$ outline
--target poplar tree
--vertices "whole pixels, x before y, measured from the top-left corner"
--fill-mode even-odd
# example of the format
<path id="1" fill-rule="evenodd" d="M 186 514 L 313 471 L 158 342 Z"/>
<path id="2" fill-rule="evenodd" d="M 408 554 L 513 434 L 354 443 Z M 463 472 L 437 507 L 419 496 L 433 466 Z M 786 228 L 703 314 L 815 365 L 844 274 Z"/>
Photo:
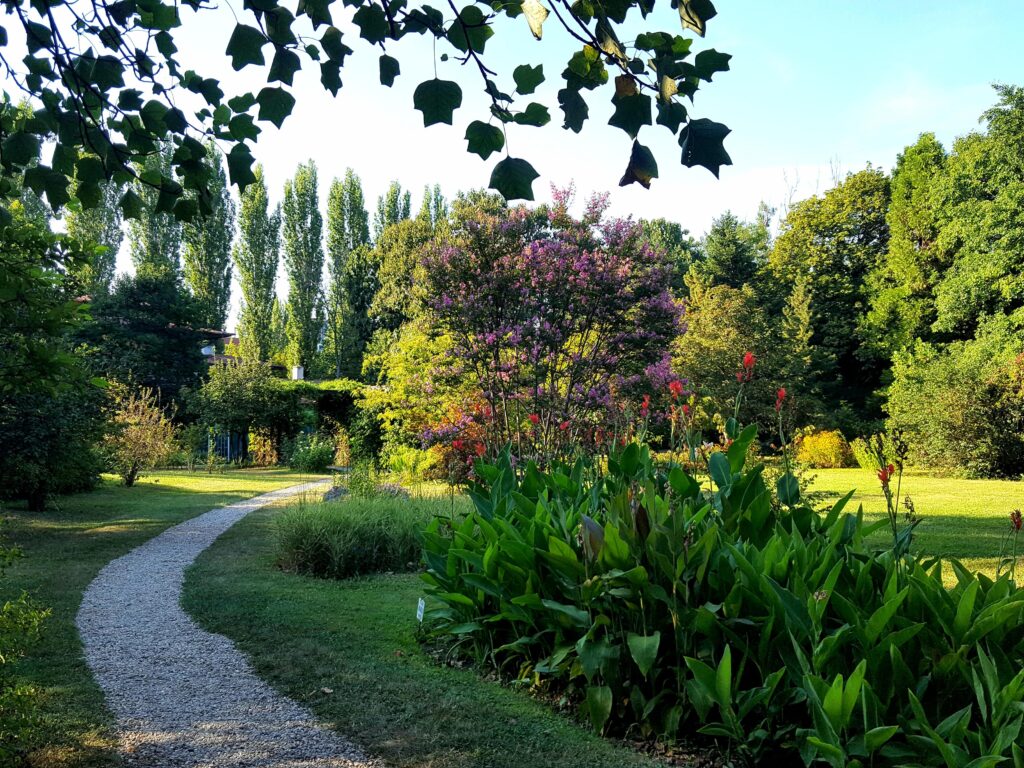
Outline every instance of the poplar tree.
<path id="1" fill-rule="evenodd" d="M 354 366 L 345 363 L 349 356 L 345 337 L 352 332 L 352 312 L 346 287 L 349 256 L 353 250 L 369 242 L 368 212 L 366 211 L 360 179 L 351 169 L 347 169 L 344 180 L 335 179 L 332 183 L 328 198 L 327 225 L 327 252 L 329 281 L 326 299 L 326 353 L 335 377 L 341 376 L 344 369 L 349 373 Z"/>
<path id="2" fill-rule="evenodd" d="M 182 233 L 182 226 L 174 214 L 157 211 L 162 177 L 171 177 L 173 147 L 164 144 L 159 151 L 147 157 L 139 170 L 139 177 L 134 184 L 134 191 L 141 201 L 138 217 L 129 221 L 130 255 L 138 276 L 177 276 L 180 270 L 180 253 Z"/>
<path id="3" fill-rule="evenodd" d="M 236 212 L 221 154 L 211 142 L 206 147 L 213 170 L 209 184 L 212 210 L 206 215 L 198 215 L 184 226 L 184 278 L 202 311 L 202 321 L 207 327 L 219 329 L 225 326 L 230 302 L 231 274 L 232 270 L 231 254 Z"/>
<path id="4" fill-rule="evenodd" d="M 432 188 L 425 185 L 423 199 L 417 219 L 435 227 L 441 222 L 447 219 L 448 213 L 448 205 L 441 191 L 440 185 L 436 184 Z"/>
<path id="5" fill-rule="evenodd" d="M 238 269 L 242 296 L 239 332 L 243 357 L 267 362 L 273 354 L 272 323 L 276 299 L 275 286 L 279 258 L 281 213 L 280 207 L 270 210 L 266 185 L 262 165 L 255 168 L 256 180 L 242 193 L 239 217 L 239 239 L 233 251 L 234 262 Z"/>
<path id="6" fill-rule="evenodd" d="M 95 253 L 91 263 L 79 271 L 78 276 L 86 292 L 92 294 L 109 292 L 116 270 L 116 258 L 123 240 L 122 213 L 119 201 L 125 189 L 113 181 L 104 181 L 99 184 L 101 197 L 95 208 L 86 208 L 74 197 L 66 210 L 65 217 L 67 233 L 81 242 L 90 243 L 100 247 Z"/>
<path id="7" fill-rule="evenodd" d="M 314 360 L 319 344 L 324 322 L 323 311 L 322 272 L 324 265 L 324 252 L 322 240 L 323 221 L 319 209 L 317 174 L 315 163 L 299 164 L 294 178 L 285 183 L 283 210 L 284 259 L 289 282 L 287 330 L 289 342 L 288 358 L 290 365 L 301 365 L 308 368 Z"/>
<path id="8" fill-rule="evenodd" d="M 392 181 L 385 195 L 378 197 L 377 208 L 374 219 L 374 240 L 378 239 L 387 226 L 409 218 L 411 214 L 411 192 L 403 191 L 398 181 Z"/>

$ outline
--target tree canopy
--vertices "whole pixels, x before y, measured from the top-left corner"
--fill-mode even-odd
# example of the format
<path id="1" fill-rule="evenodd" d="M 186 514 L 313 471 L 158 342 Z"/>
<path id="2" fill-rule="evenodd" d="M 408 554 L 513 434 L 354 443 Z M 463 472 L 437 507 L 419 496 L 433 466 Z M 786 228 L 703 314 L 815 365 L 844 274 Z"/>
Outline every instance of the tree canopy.
<path id="1" fill-rule="evenodd" d="M 226 94 L 217 73 L 200 73 L 179 55 L 176 39 L 191 24 L 201 23 L 216 6 L 203 1 L 97 0 L 85 6 L 62 0 L 42 4 L 26 0 L 1 0 L 7 15 L 0 29 L 0 67 L 36 105 L 32 112 L 18 111 L 6 99 L 0 109 L 0 162 L 5 178 L 0 187 L 0 199 L 18 192 L 10 179 L 24 174 L 24 183 L 56 209 L 67 203 L 73 191 L 87 208 L 99 203 L 102 182 L 113 180 L 120 186 L 136 180 L 155 192 L 157 211 L 188 219 L 215 206 L 208 187 L 213 171 L 203 142 L 212 137 L 224 145 L 231 181 L 243 188 L 255 180 L 252 149 L 266 122 L 281 127 L 294 108 L 293 79 L 302 67 L 317 67 L 323 87 L 336 95 L 342 85 L 341 72 L 349 57 L 376 56 L 381 85 L 389 88 L 402 73 L 399 60 L 390 54 L 404 38 L 427 34 L 436 41 L 435 56 L 442 62 L 452 57 L 476 75 L 491 105 L 465 128 L 468 150 L 486 160 L 506 147 L 506 133 L 515 126 L 541 126 L 551 121 L 549 107 L 537 101 L 536 88 L 547 76 L 542 66 L 523 61 L 509 72 L 496 69 L 486 47 L 490 38 L 514 24 L 524 25 L 538 42 L 550 15 L 572 38 L 557 98 L 565 128 L 579 133 L 590 114 L 584 93 L 610 91 L 615 110 L 609 121 L 631 140 L 622 182 L 649 185 L 659 172 L 653 153 L 637 139 L 642 128 L 658 124 L 677 137 L 684 166 L 702 165 L 715 173 L 730 160 L 721 143 L 730 129 L 707 118 L 694 118 L 684 103 L 717 73 L 728 70 L 730 56 L 712 49 L 692 53 L 693 37 L 652 29 L 644 21 L 636 35 L 632 17 L 650 18 L 655 0 L 620 0 L 600 4 L 531 0 L 522 3 L 448 4 L 446 8 L 385 0 L 347 0 L 362 49 L 357 55 L 339 28 L 339 8 L 330 0 L 305 1 L 292 6 L 272 0 L 247 0 L 224 46 L 234 70 L 260 69 L 257 92 Z M 451 124 L 463 101 L 463 85 L 437 75 L 436 69 L 414 89 L 413 107 L 421 113 L 424 125 Z M 527 159 L 505 155 L 492 166 L 489 185 L 508 198 L 533 199 L 532 182 L 539 175 Z M 673 0 L 682 28 L 702 36 L 716 12 L 711 0 Z M 137 166 L 166 144 L 172 147 L 172 169 Z M 139 215 L 142 204 L 138 190 L 128 188 L 120 202 L 127 217 Z M 50 136 L 56 144 L 52 159 L 45 163 L 41 143 Z M 192 94 L 199 108 L 179 106 L 178 94 Z M 12 42 L 28 50 L 20 62 L 9 53 Z M 10 217 L 6 205 L 0 207 L 1 225 Z"/>

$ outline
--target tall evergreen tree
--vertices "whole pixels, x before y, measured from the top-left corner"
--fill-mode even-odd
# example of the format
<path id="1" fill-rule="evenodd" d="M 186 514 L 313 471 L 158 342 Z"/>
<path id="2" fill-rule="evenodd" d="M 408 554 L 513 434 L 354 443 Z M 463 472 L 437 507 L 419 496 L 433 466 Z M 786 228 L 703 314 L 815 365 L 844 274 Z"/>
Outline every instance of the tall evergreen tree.
<path id="1" fill-rule="evenodd" d="M 752 223 L 742 221 L 732 213 L 728 211 L 714 220 L 702 244 L 703 256 L 697 263 L 697 270 L 708 284 L 726 285 L 737 288 L 753 283 L 759 271 L 766 261 L 768 248 L 768 228 L 762 220 Z"/>
<path id="2" fill-rule="evenodd" d="M 346 376 L 356 378 L 361 377 L 364 352 L 373 332 L 373 324 L 369 314 L 371 305 L 379 287 L 378 270 L 379 266 L 374 249 L 366 245 L 362 245 L 349 254 L 345 272 L 344 289 L 346 297 L 346 310 L 344 330 L 342 336 L 343 347 L 341 373 Z"/>
<path id="3" fill-rule="evenodd" d="M 221 154 L 212 142 L 206 146 L 214 170 L 209 184 L 212 209 L 209 214 L 196 216 L 194 220 L 184 225 L 184 278 L 201 310 L 202 322 L 209 328 L 221 329 L 225 325 L 230 302 L 231 275 L 232 271 L 231 256 L 236 212 Z"/>
<path id="4" fill-rule="evenodd" d="M 283 233 L 285 266 L 289 281 L 288 312 L 289 363 L 309 368 L 314 361 L 319 345 L 324 322 L 323 311 L 322 273 L 324 265 L 324 252 L 322 240 L 323 221 L 319 208 L 317 170 L 314 162 L 310 161 L 297 167 L 295 177 L 285 183 L 283 210 Z"/>
<path id="5" fill-rule="evenodd" d="M 182 226 L 172 213 L 156 212 L 160 190 L 144 179 L 158 178 L 161 173 L 170 178 L 171 173 L 173 148 L 166 144 L 159 151 L 148 157 L 140 170 L 140 178 L 135 184 L 135 191 L 143 201 L 141 217 L 129 221 L 129 241 L 131 258 L 139 275 L 178 275 L 180 270 L 180 253 L 182 233 Z"/>
<path id="6" fill-rule="evenodd" d="M 271 326 L 276 298 L 275 287 L 280 248 L 280 233 L 281 215 L 279 207 L 270 212 L 267 190 L 262 165 L 255 168 L 256 180 L 242 192 L 239 219 L 239 239 L 233 251 L 233 258 L 239 272 L 241 291 L 241 309 L 239 327 L 242 355 L 249 359 L 268 361 L 273 354 Z"/>
<path id="7" fill-rule="evenodd" d="M 378 197 L 377 208 L 374 218 L 374 240 L 378 239 L 385 228 L 389 225 L 410 218 L 411 210 L 411 192 L 403 191 L 398 181 L 392 181 L 385 195 Z"/>
<path id="8" fill-rule="evenodd" d="M 122 216 L 120 202 L 124 188 L 112 181 L 100 182 L 101 198 L 97 207 L 86 209 L 74 198 L 66 209 L 65 220 L 68 234 L 81 241 L 99 246 L 91 263 L 78 275 L 87 293 L 96 294 L 106 293 L 111 287 L 116 270 L 116 259 L 123 239 Z"/>
<path id="9" fill-rule="evenodd" d="M 360 180 L 351 169 L 347 169 L 344 181 L 336 179 L 332 182 L 328 198 L 327 229 L 328 288 L 326 294 L 326 336 L 325 343 L 328 362 L 334 376 L 341 376 L 343 371 L 354 367 L 346 362 L 348 351 L 345 339 L 347 334 L 355 331 L 351 326 L 351 311 L 346 290 L 348 258 L 353 250 L 369 243 L 368 215 L 364 203 L 364 198 Z"/>

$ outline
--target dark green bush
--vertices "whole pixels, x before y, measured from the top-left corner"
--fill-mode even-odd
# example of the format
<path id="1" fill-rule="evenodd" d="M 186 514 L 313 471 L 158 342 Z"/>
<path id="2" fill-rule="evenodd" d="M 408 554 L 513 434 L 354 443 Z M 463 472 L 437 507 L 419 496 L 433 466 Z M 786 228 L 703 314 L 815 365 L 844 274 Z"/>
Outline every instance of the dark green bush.
<path id="1" fill-rule="evenodd" d="M 1009 759 L 1024 766 L 1024 753 L 1018 745 L 1024 713 L 1024 595 L 1006 575 L 994 581 L 959 565 L 909 556 L 909 527 L 902 530 L 891 547 L 877 550 L 865 543 L 869 533 L 890 521 L 867 525 L 861 512 L 845 512 L 848 496 L 823 515 L 806 505 L 789 473 L 779 478 L 777 503 L 762 478 L 763 466 L 746 467 L 746 450 L 754 435 L 748 428 L 726 453 L 711 454 L 712 491 L 678 467 L 658 468 L 645 448 L 632 443 L 611 459 L 601 476 L 582 463 L 544 473 L 530 465 L 517 474 L 506 456 L 495 465 L 478 465 L 479 483 L 470 489 L 476 510 L 462 520 L 436 519 L 424 535 L 428 583 L 433 605 L 426 621 L 432 635 L 482 664 L 543 686 L 579 703 L 597 729 L 674 738 L 702 734 L 728 746 L 732 754 L 755 765 L 991 766 Z M 956 586 L 944 587 L 943 568 L 951 568 Z"/>
<path id="2" fill-rule="evenodd" d="M 299 505 L 282 512 L 277 524 L 278 564 L 285 569 L 311 575 L 339 579 L 365 573 L 412 570 L 419 564 L 422 546 L 421 534 L 436 514 L 450 514 L 450 502 L 442 499 L 404 499 L 383 496 L 370 499 L 344 498 L 338 501 Z"/>

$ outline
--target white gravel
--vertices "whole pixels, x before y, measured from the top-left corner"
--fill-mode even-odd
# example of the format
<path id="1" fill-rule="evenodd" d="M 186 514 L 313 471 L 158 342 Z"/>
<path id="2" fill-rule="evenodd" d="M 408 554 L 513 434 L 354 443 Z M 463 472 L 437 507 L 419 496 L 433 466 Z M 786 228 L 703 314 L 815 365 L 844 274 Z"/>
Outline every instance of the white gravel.
<path id="1" fill-rule="evenodd" d="M 126 765 L 159 768 L 241 766 L 287 768 L 381 767 L 379 762 L 364 758 L 356 747 L 315 719 L 308 710 L 275 691 L 254 673 L 248 661 L 227 638 L 204 631 L 180 608 L 184 571 L 213 541 L 246 514 L 275 500 L 304 491 L 321 490 L 322 483 L 311 483 L 287 488 L 213 510 L 171 528 L 126 555 L 107 564 L 86 591 L 76 620 L 87 660 L 117 720 L 121 750 Z"/>

